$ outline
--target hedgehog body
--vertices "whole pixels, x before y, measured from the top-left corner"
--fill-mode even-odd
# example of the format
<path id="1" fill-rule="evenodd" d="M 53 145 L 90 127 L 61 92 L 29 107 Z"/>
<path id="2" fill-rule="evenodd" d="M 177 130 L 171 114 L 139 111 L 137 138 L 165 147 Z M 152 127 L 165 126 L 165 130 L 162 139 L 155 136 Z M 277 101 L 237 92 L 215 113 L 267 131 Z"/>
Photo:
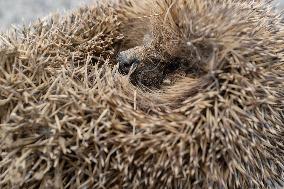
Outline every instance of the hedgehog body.
<path id="1" fill-rule="evenodd" d="M 186 188 L 238 189 L 243 188 L 272 188 L 284 181 L 284 80 L 283 25 L 279 14 L 263 1 L 236 1 L 232 0 L 218 1 L 181 0 L 129 1 L 124 0 L 117 4 L 99 4 L 92 7 L 83 8 L 63 18 L 54 17 L 48 21 L 41 21 L 27 28 L 17 30 L 2 37 L 3 41 L 0 47 L 0 188 Z"/>

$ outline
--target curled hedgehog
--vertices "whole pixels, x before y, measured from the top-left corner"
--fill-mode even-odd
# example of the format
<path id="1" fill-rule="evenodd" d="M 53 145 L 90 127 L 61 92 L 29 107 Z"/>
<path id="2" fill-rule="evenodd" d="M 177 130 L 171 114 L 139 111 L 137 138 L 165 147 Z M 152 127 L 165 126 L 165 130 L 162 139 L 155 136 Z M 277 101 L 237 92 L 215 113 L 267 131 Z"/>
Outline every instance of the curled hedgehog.
<path id="1" fill-rule="evenodd" d="M 121 0 L 118 4 L 110 3 L 99 3 L 91 7 L 83 8 L 64 17 L 54 17 L 49 20 L 39 21 L 31 26 L 1 35 L 0 55 L 0 188 L 6 188 L 193 188 L 231 189 L 252 188 L 274 188 L 281 185 L 284 180 L 284 60 L 283 46 L 284 29 L 280 13 L 273 9 L 271 2 L 231 0 L 161 0 L 149 1 Z"/>

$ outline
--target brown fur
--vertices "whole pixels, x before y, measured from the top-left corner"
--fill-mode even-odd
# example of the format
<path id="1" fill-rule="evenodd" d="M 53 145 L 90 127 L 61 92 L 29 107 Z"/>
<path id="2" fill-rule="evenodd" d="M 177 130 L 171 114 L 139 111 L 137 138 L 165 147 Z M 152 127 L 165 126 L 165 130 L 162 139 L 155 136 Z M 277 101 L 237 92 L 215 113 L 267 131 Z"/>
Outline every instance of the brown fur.
<path id="1" fill-rule="evenodd" d="M 284 153 L 284 105 L 283 26 L 280 15 L 269 8 L 271 4 L 263 2 L 225 0 L 221 1 L 180 0 L 130 1 L 124 0 L 117 4 L 108 4 L 100 3 L 93 7 L 83 8 L 63 18 L 55 17 L 48 21 L 40 21 L 32 26 L 1 35 L 0 68 L 0 188 L 193 188 L 230 188 L 272 188 L 283 181 Z M 139 65 L 124 76 L 119 73 L 116 59 L 120 52 L 129 52 L 127 56 L 136 56 L 140 61 Z M 179 64 L 174 70 L 172 64 Z M 145 36 L 150 36 L 145 44 Z"/>

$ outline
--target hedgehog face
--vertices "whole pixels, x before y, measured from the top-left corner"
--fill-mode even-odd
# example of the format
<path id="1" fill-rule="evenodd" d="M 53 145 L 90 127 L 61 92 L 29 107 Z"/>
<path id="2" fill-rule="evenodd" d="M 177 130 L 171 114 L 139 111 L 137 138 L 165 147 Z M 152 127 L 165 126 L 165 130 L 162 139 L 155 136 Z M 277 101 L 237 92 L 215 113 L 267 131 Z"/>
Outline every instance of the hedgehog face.
<path id="1" fill-rule="evenodd" d="M 130 55 L 128 54 L 129 52 L 135 50 L 133 49 L 129 49 L 131 50 L 124 51 L 119 54 L 117 59 L 119 64 L 119 72 L 124 75 L 129 74 L 130 74 L 130 79 L 131 83 L 137 86 L 141 86 L 141 85 L 149 87 L 156 87 L 160 86 L 163 81 L 165 77 L 165 68 L 164 64 L 160 60 L 156 59 L 147 60 L 147 62 L 142 59 L 142 57 L 137 57 L 137 55 L 135 51 L 134 51 L 135 55 Z"/>
<path id="2" fill-rule="evenodd" d="M 144 38 L 143 45 L 134 47 L 124 51 L 120 52 L 117 57 L 117 61 L 119 66 L 118 70 L 120 74 L 125 75 L 129 75 L 130 82 L 136 86 L 143 86 L 152 88 L 156 88 L 160 86 L 165 78 L 167 67 L 166 61 L 162 60 L 157 54 L 151 47 L 152 38 L 145 34 Z"/>
<path id="3" fill-rule="evenodd" d="M 176 57 L 166 60 L 153 53 L 149 54 L 145 57 L 144 53 L 148 50 L 143 46 L 138 46 L 128 50 L 120 52 L 117 57 L 117 61 L 119 66 L 118 70 L 120 74 L 125 75 L 130 75 L 130 82 L 136 86 L 143 86 L 151 88 L 159 88 L 163 83 L 167 83 L 169 80 L 168 78 L 178 71 L 181 71 L 183 63 L 182 59 Z"/>

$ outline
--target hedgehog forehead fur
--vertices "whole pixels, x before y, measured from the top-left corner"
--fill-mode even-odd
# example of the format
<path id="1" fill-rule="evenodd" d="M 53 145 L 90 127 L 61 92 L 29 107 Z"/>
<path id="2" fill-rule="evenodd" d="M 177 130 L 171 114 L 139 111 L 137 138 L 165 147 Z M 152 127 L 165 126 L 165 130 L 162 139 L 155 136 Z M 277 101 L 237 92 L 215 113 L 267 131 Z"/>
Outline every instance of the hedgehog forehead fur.
<path id="1" fill-rule="evenodd" d="M 234 189 L 249 188 L 272 189 L 284 182 L 284 51 L 284 26 L 279 13 L 273 10 L 271 2 L 238 0 L 121 0 L 118 4 L 101 2 L 91 7 L 85 7 L 63 17 L 56 16 L 47 21 L 39 21 L 30 26 L 1 35 L 0 52 L 0 188 L 6 189 L 11 188 L 151 188 Z"/>

